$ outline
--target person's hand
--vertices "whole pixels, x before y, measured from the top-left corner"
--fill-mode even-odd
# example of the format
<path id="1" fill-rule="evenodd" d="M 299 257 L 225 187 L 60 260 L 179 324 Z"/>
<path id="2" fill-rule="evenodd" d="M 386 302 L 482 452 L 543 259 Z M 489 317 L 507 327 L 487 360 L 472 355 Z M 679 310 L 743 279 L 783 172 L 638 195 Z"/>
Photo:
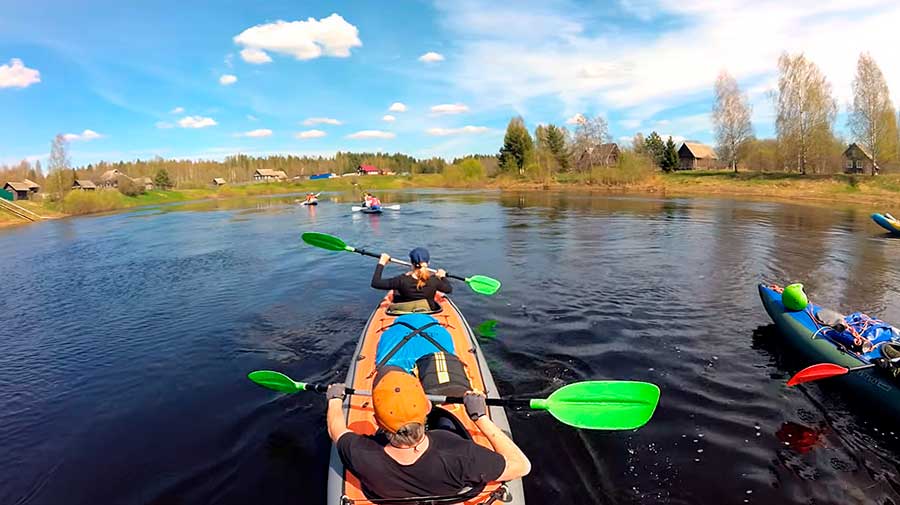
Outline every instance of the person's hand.
<path id="1" fill-rule="evenodd" d="M 382 253 L 379 259 L 379 264 L 383 266 L 390 262 L 391 256 L 385 253 Z"/>
<path id="2" fill-rule="evenodd" d="M 438 269 L 436 272 L 436 277 L 443 279 L 447 274 L 445 270 L 443 269 Z"/>
<path id="3" fill-rule="evenodd" d="M 486 398 L 484 394 L 476 391 L 467 391 L 464 396 L 463 401 L 466 413 L 474 421 L 476 421 L 487 413 L 487 409 Z"/>
<path id="4" fill-rule="evenodd" d="M 345 384 L 341 383 L 335 383 L 328 386 L 326 393 L 326 397 L 327 401 L 337 398 L 338 399 L 344 399 L 346 392 L 346 388 Z"/>

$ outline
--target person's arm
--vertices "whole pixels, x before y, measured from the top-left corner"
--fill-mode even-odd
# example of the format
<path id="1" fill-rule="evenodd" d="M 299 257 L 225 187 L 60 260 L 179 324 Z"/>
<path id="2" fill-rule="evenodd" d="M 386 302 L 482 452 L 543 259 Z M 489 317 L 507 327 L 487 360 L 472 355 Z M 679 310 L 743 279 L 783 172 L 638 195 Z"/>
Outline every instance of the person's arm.
<path id="1" fill-rule="evenodd" d="M 442 269 L 438 269 L 435 275 L 438 281 L 436 286 L 437 290 L 442 292 L 448 294 L 452 293 L 453 288 L 450 282 L 446 277 L 446 271 Z"/>
<path id="2" fill-rule="evenodd" d="M 523 477 L 531 471 L 531 464 L 527 457 L 515 443 L 486 416 L 487 408 L 484 394 L 469 391 L 464 398 L 469 401 L 465 402 L 466 411 L 471 418 L 475 418 L 475 423 L 488 440 L 495 452 L 503 457 L 505 461 L 505 467 L 497 481 L 507 481 Z"/>
<path id="3" fill-rule="evenodd" d="M 398 289 L 400 284 L 399 277 L 384 279 L 382 277 L 382 273 L 385 266 L 390 260 L 390 256 L 386 254 L 382 254 L 378 264 L 376 266 L 373 275 L 371 283 L 372 288 L 385 290 Z"/>
<path id="4" fill-rule="evenodd" d="M 327 411 L 326 420 L 328 435 L 335 444 L 341 436 L 351 431 L 347 427 L 342 406 L 345 387 L 344 384 L 331 384 L 326 394 L 327 402 Z"/>

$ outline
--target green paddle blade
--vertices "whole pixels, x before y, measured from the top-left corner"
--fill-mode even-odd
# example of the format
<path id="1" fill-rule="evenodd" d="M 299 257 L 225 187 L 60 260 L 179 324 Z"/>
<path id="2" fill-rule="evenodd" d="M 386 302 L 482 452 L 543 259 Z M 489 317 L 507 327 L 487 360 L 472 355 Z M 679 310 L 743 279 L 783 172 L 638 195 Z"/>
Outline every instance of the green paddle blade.
<path id="1" fill-rule="evenodd" d="M 483 275 L 475 275 L 465 279 L 466 282 L 472 290 L 479 294 L 490 296 L 496 293 L 500 289 L 501 285 L 500 281 Z"/>
<path id="2" fill-rule="evenodd" d="M 621 381 L 587 381 L 567 385 L 554 392 L 548 399 L 533 399 L 530 403 L 531 409 L 546 410 L 559 421 L 577 428 L 603 430 L 628 430 L 637 428 L 647 423 L 652 416 L 658 403 L 660 391 L 656 385 L 643 382 Z"/>
<path id="3" fill-rule="evenodd" d="M 303 241 L 310 245 L 324 249 L 334 251 L 353 251 L 353 248 L 348 246 L 344 241 L 337 237 L 323 233 L 313 232 L 306 232 L 301 235 Z"/>
<path id="4" fill-rule="evenodd" d="M 306 384 L 292 380 L 287 376 L 279 372 L 266 370 L 252 372 L 248 374 L 248 378 L 259 385 L 269 389 L 285 393 L 294 393 L 305 390 Z"/>

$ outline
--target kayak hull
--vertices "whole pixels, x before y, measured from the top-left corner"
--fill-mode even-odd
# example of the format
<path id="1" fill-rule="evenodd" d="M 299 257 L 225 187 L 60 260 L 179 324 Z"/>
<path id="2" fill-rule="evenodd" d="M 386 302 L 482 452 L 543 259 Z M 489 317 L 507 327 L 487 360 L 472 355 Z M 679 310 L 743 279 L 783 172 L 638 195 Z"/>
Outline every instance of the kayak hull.
<path id="1" fill-rule="evenodd" d="M 874 213 L 871 217 L 874 222 L 891 233 L 896 235 L 900 235 L 900 221 L 891 218 L 882 214 Z"/>
<path id="2" fill-rule="evenodd" d="M 473 388 L 483 390 L 489 398 L 500 398 L 498 391 L 478 342 L 468 324 L 454 303 L 447 297 L 439 295 L 438 300 L 444 310 L 432 315 L 452 336 L 457 356 L 467 365 Z M 387 315 L 386 310 L 391 302 L 393 294 L 389 293 L 370 316 L 352 357 L 345 384 L 357 389 L 371 390 L 377 344 L 382 332 L 393 323 L 396 316 Z M 368 504 L 355 477 L 344 469 L 336 450 L 332 446 L 328 476 L 327 505 Z M 357 433 L 374 434 L 376 429 L 370 398 L 362 396 L 349 396 L 344 403 L 344 414 L 349 428 Z M 446 409 L 458 419 L 477 443 L 490 448 L 489 442 L 466 414 L 463 405 L 444 405 Z M 501 430 L 510 435 L 508 420 L 503 407 L 490 406 L 487 414 Z M 503 484 L 509 492 L 513 505 L 525 505 L 521 479 Z M 481 495 L 464 503 L 473 505 L 485 501 L 490 493 L 500 488 L 501 483 L 490 483 Z"/>
<path id="3" fill-rule="evenodd" d="M 780 294 L 765 284 L 760 284 L 758 288 L 763 305 L 777 327 L 782 338 L 805 362 L 804 366 L 821 363 L 832 363 L 849 368 L 869 363 L 865 358 L 841 350 L 830 340 L 817 331 L 819 327 L 810 313 L 815 314 L 822 308 L 810 302 L 807 311 L 787 311 L 782 303 Z M 873 368 L 822 380 L 838 385 L 852 393 L 851 399 L 858 400 L 872 410 L 900 420 L 900 385 L 876 369 Z"/>
<path id="4" fill-rule="evenodd" d="M 360 212 L 367 214 L 380 214 L 384 211 L 380 208 L 369 208 L 365 207 L 360 210 Z"/>
<path id="5" fill-rule="evenodd" d="M 312 201 L 308 201 L 310 202 L 305 201 L 301 204 L 308 206 L 314 206 L 318 205 L 318 201 L 316 200 Z"/>

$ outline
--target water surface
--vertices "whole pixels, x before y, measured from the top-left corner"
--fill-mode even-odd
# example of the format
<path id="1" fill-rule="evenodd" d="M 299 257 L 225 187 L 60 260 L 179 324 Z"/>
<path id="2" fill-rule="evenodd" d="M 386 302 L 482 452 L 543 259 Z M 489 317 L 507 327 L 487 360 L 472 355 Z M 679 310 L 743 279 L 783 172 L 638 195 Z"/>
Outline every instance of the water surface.
<path id="1" fill-rule="evenodd" d="M 844 311 L 861 309 L 890 321 L 900 321 L 897 290 L 900 241 L 886 237 L 864 212 L 727 200 L 638 198 L 556 193 L 481 193 L 421 191 L 385 194 L 384 202 L 402 202 L 404 210 L 376 216 L 354 215 L 341 195 L 325 195 L 316 209 L 293 205 L 293 197 L 208 202 L 57 221 L 0 231 L 0 315 L 0 504 L 284 504 L 323 503 L 329 445 L 324 425 L 324 399 L 315 395 L 277 395 L 255 386 L 244 377 L 254 369 L 279 369 L 300 380 L 328 382 L 342 379 L 362 327 L 381 294 L 367 288 L 375 260 L 310 248 L 299 241 L 300 232 L 312 230 L 338 235 L 351 244 L 401 255 L 418 244 L 431 248 L 433 264 L 461 274 L 485 273 L 505 282 L 498 297 L 480 297 L 457 283 L 454 298 L 472 324 L 497 319 L 497 336 L 482 345 L 503 395 L 544 396 L 566 383 L 589 379 L 639 379 L 659 384 L 663 397 L 653 421 L 635 433 L 577 431 L 542 413 L 509 412 L 514 435 L 535 466 L 524 487 L 531 503 L 807 504 L 900 503 L 900 447 L 893 423 L 828 384 L 787 389 L 783 382 L 802 365 L 780 342 L 758 299 L 756 283 L 803 281 L 813 301 Z"/>

